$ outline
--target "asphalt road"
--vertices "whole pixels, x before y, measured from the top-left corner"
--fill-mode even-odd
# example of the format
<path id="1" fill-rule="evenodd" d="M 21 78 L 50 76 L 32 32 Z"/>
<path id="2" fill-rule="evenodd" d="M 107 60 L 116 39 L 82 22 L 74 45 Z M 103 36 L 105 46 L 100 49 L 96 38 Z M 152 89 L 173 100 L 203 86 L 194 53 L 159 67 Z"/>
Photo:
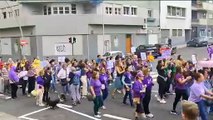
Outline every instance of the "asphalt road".
<path id="1" fill-rule="evenodd" d="M 2 112 L 13 116 L 18 118 L 18 117 L 22 116 L 22 120 L 36 120 L 34 119 L 41 120 L 89 120 L 91 119 L 96 120 L 93 116 L 93 103 L 89 102 L 85 99 L 83 99 L 81 104 L 71 109 L 69 106 L 61 106 L 58 108 L 54 110 L 48 109 L 44 107 L 39 107 L 35 105 L 35 100 L 34 98 L 30 98 L 21 95 L 21 89 L 19 89 L 18 94 L 18 98 L 15 100 L 8 100 L 0 99 L 0 112 Z M 101 110 L 102 116 L 102 120 L 116 120 L 112 118 L 117 118 L 117 120 L 130 120 L 134 118 L 133 117 L 134 108 L 131 107 L 127 105 L 122 104 L 122 96 L 121 94 L 117 94 L 115 99 L 112 99 L 110 95 L 106 101 L 105 102 L 105 106 L 108 108 L 105 110 Z M 175 115 L 171 115 L 170 112 L 174 98 L 174 95 L 169 96 L 167 100 L 166 98 L 167 104 L 159 104 L 156 100 L 155 95 L 158 87 L 157 83 L 153 90 L 151 103 L 150 104 L 150 110 L 154 115 L 155 117 L 151 120 L 181 120 L 181 116 L 180 115 L 176 116 Z M 198 59 L 202 59 L 207 56 L 206 48 L 182 48 L 184 49 L 179 49 L 177 54 L 181 54 L 185 59 L 190 60 L 191 59 L 191 55 L 195 53 L 198 55 Z M 71 101 L 68 95 L 67 97 L 68 101 L 63 104 L 70 105 L 71 105 Z M 57 96 L 57 94 L 51 93 L 51 98 L 53 98 Z M 179 112 L 181 111 L 180 104 L 179 104 L 177 108 L 178 113 Z M 0 120 L 10 120 L 10 119 L 4 119 L 2 118 L 0 113 Z"/>

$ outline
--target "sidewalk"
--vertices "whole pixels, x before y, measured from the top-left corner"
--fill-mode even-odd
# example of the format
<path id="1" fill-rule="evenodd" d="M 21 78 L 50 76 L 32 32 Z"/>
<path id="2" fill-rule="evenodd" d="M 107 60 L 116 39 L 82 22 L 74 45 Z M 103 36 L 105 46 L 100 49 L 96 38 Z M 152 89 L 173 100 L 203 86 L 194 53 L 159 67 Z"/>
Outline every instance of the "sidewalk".
<path id="1" fill-rule="evenodd" d="M 21 120 L 16 117 L 2 112 L 0 112 L 0 120 Z"/>

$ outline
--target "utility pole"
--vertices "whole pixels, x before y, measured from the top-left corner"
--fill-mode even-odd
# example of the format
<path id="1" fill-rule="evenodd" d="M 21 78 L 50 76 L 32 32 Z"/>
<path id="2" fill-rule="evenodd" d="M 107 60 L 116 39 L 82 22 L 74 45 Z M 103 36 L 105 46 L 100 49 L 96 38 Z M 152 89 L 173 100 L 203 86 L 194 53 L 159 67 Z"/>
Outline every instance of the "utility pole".
<path id="1" fill-rule="evenodd" d="M 69 40 L 69 42 L 72 46 L 72 57 L 74 54 L 74 45 L 76 42 L 76 38 L 74 37 L 70 37 Z"/>
<path id="2" fill-rule="evenodd" d="M 5 1 L 7 5 L 9 9 L 10 7 L 10 9 L 13 14 L 13 16 L 13 17 L 18 25 L 20 32 L 21 37 L 18 41 L 17 43 L 18 49 L 20 56 L 21 60 L 23 58 L 21 45 L 20 40 L 24 38 L 22 27 L 19 20 L 18 20 L 16 16 L 14 16 L 15 15 L 14 12 L 13 8 L 11 7 L 7 0 L 5 0 Z"/>

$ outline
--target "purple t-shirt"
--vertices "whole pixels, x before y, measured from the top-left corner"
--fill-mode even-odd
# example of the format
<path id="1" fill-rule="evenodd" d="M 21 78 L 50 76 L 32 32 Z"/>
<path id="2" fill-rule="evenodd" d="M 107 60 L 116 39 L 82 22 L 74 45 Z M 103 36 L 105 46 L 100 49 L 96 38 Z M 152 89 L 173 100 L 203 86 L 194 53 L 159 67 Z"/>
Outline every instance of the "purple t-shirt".
<path id="1" fill-rule="evenodd" d="M 183 80 L 184 78 L 184 76 L 182 74 L 178 73 L 178 75 L 177 73 L 175 77 L 176 83 L 175 89 L 176 87 L 176 89 L 180 89 L 183 90 L 187 88 L 187 83 L 181 84 L 178 82 L 178 79 L 182 78 L 180 79 Z"/>
<path id="2" fill-rule="evenodd" d="M 101 84 L 100 80 L 95 80 L 93 78 L 90 82 L 90 86 L 92 86 L 94 90 L 96 96 L 100 96 L 101 94 L 101 88 L 102 84 Z"/>
<path id="3" fill-rule="evenodd" d="M 153 82 L 153 78 L 150 76 L 146 76 L 143 81 L 142 81 L 144 85 L 147 85 L 147 89 L 146 87 L 147 90 L 151 90 L 153 85 L 154 85 Z"/>
<path id="4" fill-rule="evenodd" d="M 200 96 L 203 95 L 205 94 L 205 91 L 207 91 L 207 89 L 202 81 L 202 83 L 200 83 L 194 82 L 192 86 L 190 88 L 190 95 L 188 100 L 194 102 L 198 102 L 202 100 L 203 98 Z"/>
<path id="5" fill-rule="evenodd" d="M 136 80 L 133 85 L 132 90 L 133 90 L 133 94 L 134 98 L 143 98 L 144 97 L 144 93 L 139 92 L 144 89 L 143 84 L 144 83 L 137 81 L 139 80 Z"/>
<path id="6" fill-rule="evenodd" d="M 99 78 L 101 83 L 105 85 L 106 88 L 108 85 L 108 80 L 109 78 L 107 74 L 100 74 L 100 78 Z"/>

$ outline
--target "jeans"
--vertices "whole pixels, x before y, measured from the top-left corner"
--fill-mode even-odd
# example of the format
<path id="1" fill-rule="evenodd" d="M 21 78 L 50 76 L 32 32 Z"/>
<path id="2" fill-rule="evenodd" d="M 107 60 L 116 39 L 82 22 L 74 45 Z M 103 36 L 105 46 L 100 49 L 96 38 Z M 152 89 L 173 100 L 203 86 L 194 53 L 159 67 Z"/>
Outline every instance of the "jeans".
<path id="1" fill-rule="evenodd" d="M 54 73 L 52 76 L 51 84 L 50 88 L 51 86 L 51 90 L 56 91 L 56 75 Z"/>
<path id="2" fill-rule="evenodd" d="M 127 90 L 127 88 L 125 88 L 125 94 L 123 98 L 123 103 L 126 104 L 126 100 L 129 95 L 129 101 L 132 107 L 133 105 L 133 101 L 132 97 L 131 86 L 129 86 L 130 90 Z"/>
<path id="3" fill-rule="evenodd" d="M 48 99 L 49 95 L 48 93 L 49 93 L 50 84 L 46 84 L 45 83 L 44 88 L 43 100 L 45 103 Z"/>
<path id="4" fill-rule="evenodd" d="M 17 97 L 17 92 L 18 88 L 17 84 L 13 83 L 9 84 L 11 85 L 11 95 L 12 99 L 18 98 Z"/>
<path id="5" fill-rule="evenodd" d="M 145 114 L 150 114 L 149 105 L 151 98 L 151 90 L 146 89 L 145 97 L 143 99 L 143 105 Z"/>
<path id="6" fill-rule="evenodd" d="M 22 85 L 22 94 L 25 95 L 26 95 L 26 92 L 27 80 L 23 80 Z"/>
<path id="7" fill-rule="evenodd" d="M 103 96 L 103 101 L 105 101 L 108 96 L 108 92 L 109 94 L 108 89 L 107 87 L 106 89 L 102 90 Z"/>
<path id="8" fill-rule="evenodd" d="M 28 94 L 32 94 L 31 93 L 35 88 L 35 77 L 33 76 L 34 77 L 29 77 L 28 80 Z"/>
<path id="9" fill-rule="evenodd" d="M 180 89 L 176 89 L 175 92 L 176 94 L 175 99 L 173 105 L 173 109 L 175 112 L 176 108 L 176 107 L 178 103 L 181 99 L 181 96 L 183 100 L 188 100 L 188 98 L 187 89 L 182 90 Z"/>
<path id="10" fill-rule="evenodd" d="M 103 99 L 101 95 L 100 96 L 96 96 L 94 100 L 93 99 L 94 105 L 94 114 L 97 115 L 98 115 L 98 112 L 101 106 L 102 108 L 103 104 Z"/>
<path id="11" fill-rule="evenodd" d="M 69 84 L 64 85 L 62 87 L 64 95 L 65 94 L 69 94 L 70 93 L 69 90 Z"/>
<path id="12" fill-rule="evenodd" d="M 71 92 L 71 96 L 73 100 L 74 103 L 78 101 L 80 101 L 80 90 L 79 85 L 75 85 L 71 84 L 70 87 Z"/>
<path id="13" fill-rule="evenodd" d="M 208 120 L 208 117 L 207 108 L 206 104 L 204 100 L 200 100 L 202 101 L 197 102 L 197 104 L 199 108 L 200 116 L 202 120 Z"/>

